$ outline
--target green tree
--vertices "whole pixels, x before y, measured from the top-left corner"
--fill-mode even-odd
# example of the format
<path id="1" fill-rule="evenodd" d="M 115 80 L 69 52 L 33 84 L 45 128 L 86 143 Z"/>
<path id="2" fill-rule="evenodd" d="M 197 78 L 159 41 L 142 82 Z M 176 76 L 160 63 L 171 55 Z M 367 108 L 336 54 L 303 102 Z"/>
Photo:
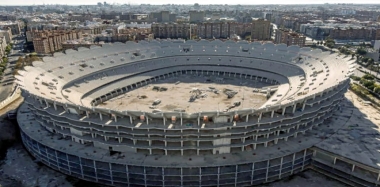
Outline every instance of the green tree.
<path id="1" fill-rule="evenodd" d="M 364 55 L 368 52 L 363 48 L 358 48 L 356 51 L 357 54 L 362 55 Z"/>

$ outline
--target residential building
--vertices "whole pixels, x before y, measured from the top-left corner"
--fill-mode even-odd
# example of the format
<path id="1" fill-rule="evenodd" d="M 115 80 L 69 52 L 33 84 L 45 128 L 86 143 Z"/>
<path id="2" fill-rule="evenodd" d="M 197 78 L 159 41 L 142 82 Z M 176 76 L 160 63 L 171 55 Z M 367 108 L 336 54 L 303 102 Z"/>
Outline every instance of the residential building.
<path id="1" fill-rule="evenodd" d="M 19 22 L 15 21 L 17 22 L 6 21 L 4 22 L 0 22 L 0 30 L 6 29 L 9 28 L 11 29 L 12 35 L 17 35 L 21 33 L 20 25 Z"/>
<path id="2" fill-rule="evenodd" d="M 337 40 L 363 40 L 367 41 L 372 40 L 380 40 L 380 29 L 372 28 L 364 28 L 366 27 L 358 28 L 353 28 L 351 27 L 347 29 L 336 28 L 332 29 L 330 33 L 330 37 Z"/>
<path id="3" fill-rule="evenodd" d="M 7 43 L 11 43 L 12 41 L 12 32 L 10 28 L 7 28 L 3 30 L 0 30 L 0 36 L 6 37 L 5 38 Z"/>
<path id="4" fill-rule="evenodd" d="M 192 33 L 195 34 L 197 33 L 196 28 L 198 26 L 187 23 L 156 23 L 151 25 L 151 31 L 153 34 L 155 38 L 181 38 L 186 39 L 190 38 L 190 29 L 192 29 Z"/>
<path id="5" fill-rule="evenodd" d="M 7 44 L 6 40 L 4 36 L 0 36 L 0 62 L 2 62 L 2 58 L 6 55 L 5 51 L 7 46 Z"/>
<path id="6" fill-rule="evenodd" d="M 251 40 L 269 40 L 271 37 L 271 25 L 269 20 L 259 19 L 255 20 L 253 20 L 251 24 Z"/>
<path id="7" fill-rule="evenodd" d="M 79 30 L 48 30 L 46 31 L 35 31 L 33 34 L 33 43 L 35 52 L 40 53 L 46 54 L 47 53 L 51 53 L 55 51 L 62 50 L 62 43 L 68 40 L 73 40 L 82 38 L 82 32 Z"/>
<path id="8" fill-rule="evenodd" d="M 203 22 L 205 17 L 205 12 L 203 11 L 189 11 L 189 18 L 190 16 L 189 21 L 190 23 L 194 23 Z"/>
<path id="9" fill-rule="evenodd" d="M 275 43 L 278 44 L 284 43 L 285 44 L 288 46 L 295 45 L 299 45 L 297 46 L 303 47 L 305 44 L 306 37 L 301 34 L 296 33 L 291 31 L 287 29 L 278 29 L 276 30 L 275 39 Z"/>

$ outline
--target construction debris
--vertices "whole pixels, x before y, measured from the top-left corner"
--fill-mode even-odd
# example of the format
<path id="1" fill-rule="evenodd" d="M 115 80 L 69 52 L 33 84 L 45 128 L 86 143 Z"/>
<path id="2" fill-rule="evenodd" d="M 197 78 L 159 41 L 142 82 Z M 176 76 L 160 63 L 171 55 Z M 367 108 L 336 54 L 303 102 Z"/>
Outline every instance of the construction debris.
<path id="1" fill-rule="evenodd" d="M 228 89 L 224 88 L 226 89 L 223 89 L 223 93 L 227 95 L 229 99 L 230 98 L 231 98 L 235 96 L 238 92 Z"/>
<path id="2" fill-rule="evenodd" d="M 153 103 L 152 105 L 157 105 L 161 103 L 161 100 L 160 99 L 156 99 Z"/>
<path id="3" fill-rule="evenodd" d="M 161 91 L 166 91 L 169 89 L 165 87 L 153 86 L 152 90 L 157 91 L 163 92 Z"/>

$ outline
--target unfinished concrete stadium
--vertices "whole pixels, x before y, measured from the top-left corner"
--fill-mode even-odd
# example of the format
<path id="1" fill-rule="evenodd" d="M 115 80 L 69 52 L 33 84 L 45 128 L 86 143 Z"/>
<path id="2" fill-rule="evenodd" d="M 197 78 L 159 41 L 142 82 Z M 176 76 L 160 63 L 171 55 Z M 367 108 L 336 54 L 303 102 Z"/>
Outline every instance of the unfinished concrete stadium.
<path id="1" fill-rule="evenodd" d="M 334 177 L 356 186 L 374 186 L 379 184 L 379 166 L 344 156 L 318 145 L 342 127 L 343 123 L 340 119 L 332 119 L 333 113 L 342 113 L 342 102 L 349 85 L 349 78 L 354 68 L 354 60 L 330 52 L 294 46 L 228 41 L 206 41 L 158 40 L 154 41 L 118 43 L 57 53 L 52 57 L 44 57 L 42 62 L 34 62 L 32 67 L 28 66 L 16 76 L 18 83 L 22 89 L 25 101 L 18 111 L 18 121 L 24 145 L 33 156 L 51 168 L 82 179 L 112 186 L 249 186 L 266 183 L 284 178 L 312 167 L 325 174 L 335 173 Z"/>

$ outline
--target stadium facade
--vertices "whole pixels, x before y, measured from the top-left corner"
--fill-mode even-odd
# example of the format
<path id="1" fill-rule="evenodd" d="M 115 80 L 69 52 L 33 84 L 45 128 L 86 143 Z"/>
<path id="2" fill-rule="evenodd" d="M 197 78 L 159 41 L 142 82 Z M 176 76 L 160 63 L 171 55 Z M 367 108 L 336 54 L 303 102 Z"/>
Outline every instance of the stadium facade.
<path id="1" fill-rule="evenodd" d="M 321 140 L 313 137 L 314 133 L 335 128 L 328 121 L 335 111 L 340 110 L 340 104 L 349 85 L 349 78 L 353 69 L 352 62 L 344 57 L 319 50 L 282 45 L 226 41 L 196 41 L 167 40 L 135 43 L 131 42 L 85 48 L 81 48 L 77 51 L 69 50 L 64 53 L 55 53 L 53 57 L 44 57 L 43 62 L 34 62 L 32 67 L 27 67 L 16 76 L 18 83 L 23 90 L 25 101 L 18 111 L 18 120 L 23 142 L 29 152 L 42 162 L 52 168 L 75 177 L 108 185 L 121 186 L 250 186 L 273 181 L 286 177 L 310 167 L 317 152 L 312 146 Z M 268 84 L 268 86 L 257 91 L 268 95 L 268 99 L 260 106 L 252 106 L 246 105 L 228 110 L 217 110 L 189 112 L 185 109 L 165 110 L 140 110 L 136 109 L 120 110 L 113 106 L 103 104 L 119 96 L 165 79 L 175 78 L 183 75 L 210 77 L 215 82 L 229 78 Z"/>

